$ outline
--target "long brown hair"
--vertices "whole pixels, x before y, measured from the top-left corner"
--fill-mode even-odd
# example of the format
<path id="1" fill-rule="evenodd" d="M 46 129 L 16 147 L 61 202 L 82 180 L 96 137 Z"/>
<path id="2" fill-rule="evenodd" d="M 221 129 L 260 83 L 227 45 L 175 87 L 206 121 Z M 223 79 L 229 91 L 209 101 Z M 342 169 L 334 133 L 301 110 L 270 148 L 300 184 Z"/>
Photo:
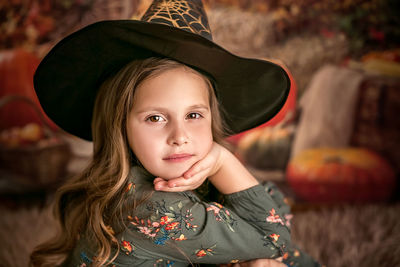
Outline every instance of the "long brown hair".
<path id="1" fill-rule="evenodd" d="M 83 233 L 97 249 L 96 256 L 93 266 L 101 266 L 113 260 L 118 255 L 111 255 L 111 248 L 113 244 L 118 245 L 113 232 L 109 230 L 109 218 L 120 218 L 124 204 L 123 192 L 127 183 L 129 171 L 135 161 L 127 143 L 126 126 L 127 115 L 132 108 L 133 99 L 136 88 L 145 80 L 155 76 L 166 70 L 182 67 L 203 77 L 208 86 L 210 106 L 212 115 L 212 130 L 214 141 L 224 144 L 225 128 L 221 118 L 219 105 L 209 78 L 195 70 L 175 61 L 164 58 L 150 58 L 143 60 L 136 60 L 129 63 L 116 74 L 103 83 L 97 95 L 93 112 L 92 128 L 93 146 L 93 157 L 91 161 L 81 174 L 67 181 L 56 193 L 55 214 L 61 228 L 56 236 L 50 240 L 38 246 L 31 255 L 31 266 L 55 266 L 61 264 L 76 245 L 79 238 Z M 111 205 L 119 209 L 107 209 Z"/>

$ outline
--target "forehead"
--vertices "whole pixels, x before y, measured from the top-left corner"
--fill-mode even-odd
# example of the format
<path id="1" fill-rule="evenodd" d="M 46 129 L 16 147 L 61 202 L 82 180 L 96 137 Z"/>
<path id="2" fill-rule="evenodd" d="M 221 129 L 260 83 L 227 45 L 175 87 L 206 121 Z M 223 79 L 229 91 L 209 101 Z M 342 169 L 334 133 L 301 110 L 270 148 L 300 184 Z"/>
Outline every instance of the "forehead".
<path id="1" fill-rule="evenodd" d="M 196 73 L 184 67 L 180 67 L 163 71 L 143 81 L 136 89 L 134 97 L 134 107 L 143 107 L 155 105 L 167 106 L 180 105 L 188 105 L 203 104 L 209 106 L 209 92 L 208 85 L 203 77 Z"/>

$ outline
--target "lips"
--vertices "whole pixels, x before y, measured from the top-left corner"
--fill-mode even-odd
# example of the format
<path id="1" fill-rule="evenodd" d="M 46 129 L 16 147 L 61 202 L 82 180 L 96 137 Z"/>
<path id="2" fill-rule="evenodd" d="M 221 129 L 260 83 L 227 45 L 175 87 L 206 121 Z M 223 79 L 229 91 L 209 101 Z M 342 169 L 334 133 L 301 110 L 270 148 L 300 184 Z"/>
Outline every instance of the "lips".
<path id="1" fill-rule="evenodd" d="M 188 160 L 193 156 L 192 154 L 183 153 L 179 154 L 173 154 L 168 156 L 162 159 L 169 162 L 182 162 Z"/>

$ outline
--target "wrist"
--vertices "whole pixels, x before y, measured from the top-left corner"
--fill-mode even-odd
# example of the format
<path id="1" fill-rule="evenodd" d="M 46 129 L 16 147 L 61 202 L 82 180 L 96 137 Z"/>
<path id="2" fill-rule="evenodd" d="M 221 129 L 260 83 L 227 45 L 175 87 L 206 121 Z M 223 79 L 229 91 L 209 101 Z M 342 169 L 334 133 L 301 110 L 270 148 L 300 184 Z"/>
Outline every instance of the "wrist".
<path id="1" fill-rule="evenodd" d="M 218 170 L 212 175 L 208 178 L 211 183 L 223 194 L 229 194 L 238 192 L 249 188 L 259 184 L 258 182 L 242 164 L 230 151 L 225 148 L 223 148 L 221 152 L 222 153 L 219 159 L 220 161 Z"/>
<path id="2" fill-rule="evenodd" d="M 230 152 L 229 150 L 228 150 L 224 147 L 221 145 L 217 145 L 219 146 L 218 155 L 216 160 L 215 169 L 212 175 L 211 176 L 215 175 L 221 169 L 223 165 L 226 161 L 228 158 L 230 153 L 233 156 Z"/>

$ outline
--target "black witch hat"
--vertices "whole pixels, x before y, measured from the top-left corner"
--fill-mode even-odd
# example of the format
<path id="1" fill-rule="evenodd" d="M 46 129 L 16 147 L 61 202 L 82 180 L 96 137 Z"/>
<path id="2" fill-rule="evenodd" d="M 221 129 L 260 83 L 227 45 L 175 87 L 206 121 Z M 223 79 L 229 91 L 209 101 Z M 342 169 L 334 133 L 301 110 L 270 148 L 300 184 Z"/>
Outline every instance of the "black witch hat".
<path id="1" fill-rule="evenodd" d="M 268 61 L 240 57 L 232 54 L 212 41 L 212 36 L 201 0 L 155 0 L 140 20 L 123 20 L 103 21 L 92 24 L 62 39 L 44 58 L 37 69 L 34 78 L 34 86 L 42 107 L 48 116 L 65 131 L 87 140 L 92 140 L 91 123 L 95 98 L 102 82 L 132 60 L 153 57 L 165 57 L 178 61 L 203 72 L 211 78 L 219 101 L 225 112 L 224 118 L 234 134 L 257 126 L 269 120 L 281 109 L 289 93 L 290 81 L 287 74 L 280 66 Z"/>

